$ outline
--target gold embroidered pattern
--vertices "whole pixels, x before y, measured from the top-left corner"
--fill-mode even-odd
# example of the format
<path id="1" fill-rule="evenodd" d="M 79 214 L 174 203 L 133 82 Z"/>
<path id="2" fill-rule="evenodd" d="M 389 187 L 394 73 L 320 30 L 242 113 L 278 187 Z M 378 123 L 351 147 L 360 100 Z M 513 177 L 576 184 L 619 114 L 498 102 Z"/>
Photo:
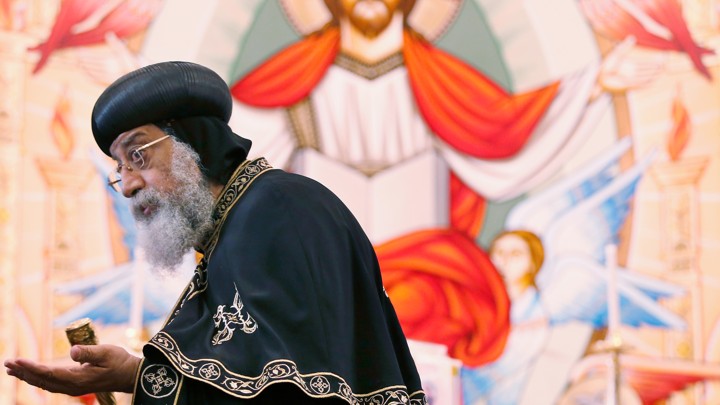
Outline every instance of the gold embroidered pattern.
<path id="1" fill-rule="evenodd" d="M 240 166 L 235 172 L 217 200 L 213 216 L 215 223 L 213 234 L 202 250 L 206 258 L 210 257 L 218 241 L 220 232 L 225 221 L 228 212 L 237 202 L 245 191 L 255 178 L 267 170 L 272 169 L 272 166 L 267 162 L 265 158 L 259 158 L 252 161 L 247 161 Z"/>
<path id="2" fill-rule="evenodd" d="M 140 384 L 145 394 L 153 398 L 163 398 L 172 394 L 175 390 L 180 380 L 176 372 L 170 367 L 154 364 L 144 368 L 140 380 Z"/>
<path id="3" fill-rule="evenodd" d="M 212 344 L 215 346 L 230 340 L 233 336 L 235 330 L 234 326 L 240 326 L 242 332 L 250 334 L 256 331 L 258 324 L 254 319 L 247 311 L 243 311 L 244 305 L 242 302 L 236 284 L 235 286 L 235 295 L 231 307 L 232 311 L 225 311 L 225 305 L 219 305 L 213 318 L 215 329 L 215 333 L 212 339 Z"/>
<path id="4" fill-rule="evenodd" d="M 182 354 L 172 337 L 165 332 L 161 331 L 150 340 L 149 344 L 159 349 L 176 368 L 189 377 L 204 381 L 229 394 L 240 397 L 247 398 L 256 396 L 269 384 L 279 382 L 294 383 L 310 396 L 318 398 L 327 397 L 339 397 L 354 405 L 427 405 L 427 400 L 423 390 L 408 395 L 405 386 L 392 386 L 367 394 L 355 394 L 349 385 L 339 376 L 326 372 L 319 372 L 308 374 L 301 374 L 293 361 L 284 359 L 272 361 L 266 364 L 260 375 L 253 377 L 230 372 L 220 361 L 209 359 L 190 359 Z"/>

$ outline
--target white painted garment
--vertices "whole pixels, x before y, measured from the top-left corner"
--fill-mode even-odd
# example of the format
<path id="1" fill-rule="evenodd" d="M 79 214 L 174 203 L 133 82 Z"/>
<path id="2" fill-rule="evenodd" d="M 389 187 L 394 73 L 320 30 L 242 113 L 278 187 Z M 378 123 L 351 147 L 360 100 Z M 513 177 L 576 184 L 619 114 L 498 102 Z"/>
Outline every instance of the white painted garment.
<path id="1" fill-rule="evenodd" d="M 550 108 L 523 149 L 511 159 L 495 160 L 479 159 L 459 152 L 431 133 L 417 109 L 409 82 L 406 68 L 402 65 L 372 80 L 363 77 L 334 64 L 311 94 L 311 108 L 316 128 L 317 150 L 301 149 L 285 109 L 259 109 L 237 104 L 230 124 L 238 134 L 253 140 L 252 156 L 266 156 L 277 167 L 289 167 L 301 174 L 312 177 L 329 187 L 353 210 L 375 244 L 422 228 L 448 226 L 448 170 L 453 170 L 469 186 L 481 195 L 491 200 L 502 200 L 515 197 L 535 187 L 555 173 L 567 157 L 581 146 L 608 104 L 608 99 L 603 96 L 588 104 L 589 96 L 596 79 L 596 68 L 590 68 L 564 79 Z"/>

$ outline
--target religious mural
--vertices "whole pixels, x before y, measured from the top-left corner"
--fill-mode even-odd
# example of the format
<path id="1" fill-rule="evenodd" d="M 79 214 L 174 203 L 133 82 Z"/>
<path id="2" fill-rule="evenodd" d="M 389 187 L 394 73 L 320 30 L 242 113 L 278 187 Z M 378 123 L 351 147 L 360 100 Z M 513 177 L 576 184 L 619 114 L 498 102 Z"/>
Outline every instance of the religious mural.
<path id="1" fill-rule="evenodd" d="M 700 404 L 720 402 L 720 272 L 712 265 L 720 260 L 720 107 L 720 3 L 716 0 L 220 0 L 206 2 L 143 0 L 83 1 L 2 0 L 0 11 L 0 310 L 0 350 L 4 358 L 20 356 L 47 361 L 69 361 L 64 326 L 86 316 L 98 326 L 99 340 L 137 351 L 161 323 L 189 277 L 195 256 L 186 257 L 188 273 L 169 279 L 154 274 L 143 261 L 125 199 L 104 187 L 111 163 L 95 146 L 89 127 L 90 109 L 102 89 L 122 74 L 143 65 L 166 60 L 189 60 L 214 68 L 230 85 L 235 104 L 230 127 L 253 142 L 252 157 L 264 156 L 275 166 L 312 177 L 329 187 L 351 208 L 376 248 L 385 285 L 409 342 L 432 404 Z M 77 398 L 48 394 L 0 375 L 0 405 L 93 403 L 93 396 Z"/>

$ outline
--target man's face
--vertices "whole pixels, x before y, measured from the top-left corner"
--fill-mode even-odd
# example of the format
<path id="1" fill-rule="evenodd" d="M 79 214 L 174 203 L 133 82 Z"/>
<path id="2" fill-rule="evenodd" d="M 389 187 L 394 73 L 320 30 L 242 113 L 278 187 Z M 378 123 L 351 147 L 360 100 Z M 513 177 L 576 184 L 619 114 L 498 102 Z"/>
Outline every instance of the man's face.
<path id="1" fill-rule="evenodd" d="M 151 124 L 141 126 L 121 134 L 112 144 L 110 148 L 111 155 L 116 162 L 122 166 L 119 173 L 122 180 L 119 185 L 125 197 L 130 198 L 140 190 L 149 187 L 159 190 L 167 190 L 172 189 L 174 185 L 170 182 L 169 169 L 172 156 L 172 142 L 168 140 L 161 141 L 149 147 L 144 148 L 141 152 L 144 164 L 141 170 L 128 170 L 128 165 L 133 161 L 132 152 L 143 146 L 160 139 L 166 135 L 159 127 Z"/>
<path id="2" fill-rule="evenodd" d="M 138 225 L 138 237 L 140 246 L 144 249 L 148 261 L 156 269 L 166 272 L 173 272 L 182 261 L 184 255 L 194 246 L 204 241 L 213 227 L 212 214 L 214 203 L 214 198 L 207 181 L 199 169 L 199 156 L 187 145 L 170 138 L 152 146 L 155 150 L 146 149 L 146 153 L 143 157 L 145 164 L 140 170 L 129 170 L 125 167 L 121 168 L 123 194 L 132 199 L 132 213 Z M 157 126 L 149 125 L 124 133 L 111 145 L 111 153 L 122 164 L 131 157 L 125 156 L 135 148 L 166 136 Z"/>
<path id="3" fill-rule="evenodd" d="M 365 36 L 369 38 L 375 38 L 389 25 L 395 12 L 401 4 L 403 0 L 339 0 L 340 4 L 340 8 L 345 16 L 349 19 L 350 23 L 354 26 Z"/>

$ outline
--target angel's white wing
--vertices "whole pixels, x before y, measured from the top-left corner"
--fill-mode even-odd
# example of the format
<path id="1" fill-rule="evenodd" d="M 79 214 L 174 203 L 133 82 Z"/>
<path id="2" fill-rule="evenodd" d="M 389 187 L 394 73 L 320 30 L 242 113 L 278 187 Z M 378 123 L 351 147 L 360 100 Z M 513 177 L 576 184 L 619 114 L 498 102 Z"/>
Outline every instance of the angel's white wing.
<path id="1" fill-rule="evenodd" d="M 542 303 L 553 323 L 559 323 L 575 320 L 591 323 L 595 327 L 602 327 L 607 325 L 608 300 L 607 295 L 608 271 L 592 259 L 578 256 L 566 256 L 549 263 L 545 273 L 537 281 L 541 296 Z M 686 291 L 679 286 L 623 269 L 617 269 L 617 281 L 620 304 L 620 317 L 623 324 L 634 326 L 647 325 L 665 328 L 682 329 L 686 326 L 682 318 L 660 305 L 659 299 L 683 295 Z"/>
<path id="2" fill-rule="evenodd" d="M 604 249 L 606 245 L 617 242 L 617 236 L 619 229 L 625 221 L 638 183 L 647 168 L 654 158 L 655 152 L 651 151 L 629 169 L 619 172 L 618 161 L 632 144 L 629 137 L 621 140 L 570 177 L 563 179 L 543 192 L 531 197 L 519 204 L 509 213 L 506 223 L 506 229 L 521 229 L 534 232 L 541 238 L 545 251 L 545 256 L 550 259 L 563 254 L 584 254 L 592 256 L 601 264 L 604 259 Z"/>
<path id="3" fill-rule="evenodd" d="M 655 152 L 651 151 L 629 169 L 615 176 L 592 194 L 568 209 L 563 215 L 557 218 L 552 222 L 541 236 L 546 256 L 550 259 L 568 254 L 577 255 L 587 255 L 591 257 L 598 263 L 604 263 L 604 248 L 610 244 L 617 244 L 619 230 L 625 221 L 631 205 L 637 185 L 649 165 L 655 157 Z"/>
<path id="4" fill-rule="evenodd" d="M 561 180 L 542 192 L 532 196 L 515 206 L 509 214 L 506 220 L 506 229 L 522 229 L 531 231 L 540 236 L 544 234 L 552 223 L 568 211 L 606 186 L 617 174 L 617 163 L 619 159 L 631 146 L 631 139 L 627 137 L 614 144 L 611 148 L 583 167 L 574 174 Z"/>

